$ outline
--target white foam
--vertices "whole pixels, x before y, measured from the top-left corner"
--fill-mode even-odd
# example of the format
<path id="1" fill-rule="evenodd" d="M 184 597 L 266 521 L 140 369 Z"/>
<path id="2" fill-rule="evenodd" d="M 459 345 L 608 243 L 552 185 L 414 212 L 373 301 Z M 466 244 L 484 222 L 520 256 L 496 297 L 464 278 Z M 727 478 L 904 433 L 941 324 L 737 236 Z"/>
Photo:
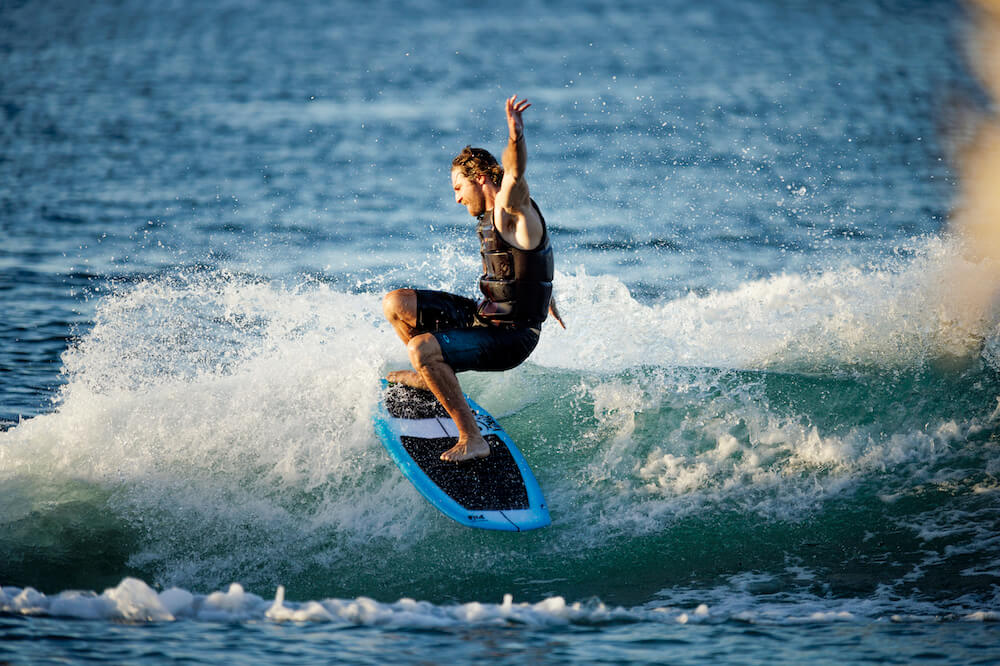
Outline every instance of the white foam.
<path id="1" fill-rule="evenodd" d="M 0 587 L 0 612 L 25 615 L 43 615 L 84 619 L 143 623 L 185 620 L 222 623 L 256 621 L 331 623 L 347 625 L 421 629 L 497 625 L 537 627 L 639 622 L 674 624 L 715 623 L 736 620 L 757 624 L 829 624 L 842 622 L 905 621 L 913 622 L 938 621 L 948 616 L 958 620 L 985 622 L 1000 620 L 1000 614 L 994 608 L 951 610 L 924 602 L 898 599 L 898 595 L 878 593 L 867 599 L 826 599 L 802 593 L 796 596 L 779 595 L 769 598 L 742 589 L 760 581 L 758 576 L 747 574 L 733 578 L 731 585 L 697 592 L 680 590 L 679 596 L 700 595 L 709 602 L 698 602 L 693 606 L 673 606 L 667 599 L 637 607 L 608 606 L 597 600 L 570 603 L 561 597 L 549 597 L 535 603 L 515 602 L 508 593 L 500 603 L 474 602 L 451 604 L 437 604 L 405 598 L 390 604 L 365 597 L 298 602 L 286 601 L 284 587 L 279 587 L 272 601 L 247 592 L 238 584 L 231 584 L 227 590 L 200 595 L 175 588 L 157 593 L 142 581 L 130 577 L 99 595 L 91 592 L 66 591 L 50 597 L 30 588 Z"/>
<path id="2" fill-rule="evenodd" d="M 570 325 L 566 331 L 549 325 L 534 357 L 542 364 L 580 370 L 618 371 L 641 366 L 685 366 L 796 371 L 823 371 L 854 366 L 890 369 L 919 365 L 932 360 L 974 357 L 982 351 L 992 359 L 997 342 L 998 311 L 981 313 L 978 318 L 959 317 L 961 294 L 942 291 L 943 273 L 961 268 L 964 274 L 989 278 L 991 266 L 967 262 L 958 241 L 931 238 L 915 241 L 908 259 L 886 259 L 883 265 L 863 268 L 851 266 L 809 275 L 780 275 L 746 283 L 731 291 L 689 296 L 647 306 L 634 299 L 625 285 L 610 275 L 589 276 L 583 268 L 557 276 L 559 306 Z"/>
<path id="3" fill-rule="evenodd" d="M 157 594 L 142 581 L 132 578 L 126 578 L 117 587 L 106 590 L 100 596 L 90 592 L 68 591 L 49 597 L 31 588 L 4 587 L 0 593 L 0 611 L 28 615 L 47 615 L 91 619 L 119 620 L 133 622 L 173 621 L 175 617 L 161 601 Z"/>
<path id="4" fill-rule="evenodd" d="M 48 488 L 83 482 L 110 496 L 106 508 L 141 532 L 142 548 L 131 556 L 134 566 L 158 568 L 170 585 L 219 585 L 237 571 L 252 568 L 261 551 L 276 552 L 278 545 L 337 558 L 333 543 L 365 542 L 377 534 L 418 536 L 427 526 L 411 522 L 417 493 L 402 477 L 387 474 L 393 464 L 376 447 L 370 419 L 385 366 L 405 367 L 405 350 L 382 319 L 379 296 L 347 294 L 316 284 L 293 288 L 249 282 L 226 275 L 189 280 L 146 282 L 101 302 L 94 329 L 63 357 L 67 382 L 56 411 L 25 422 L 0 435 L 0 478 L 7 480 L 41 478 Z M 293 566 L 309 567 L 309 563 L 293 557 Z"/>
<path id="5" fill-rule="evenodd" d="M 407 367 L 405 349 L 382 318 L 379 293 L 349 293 L 316 282 L 286 287 L 222 274 L 148 281 L 101 300 L 94 327 L 63 359 L 67 381 L 57 410 L 0 433 L 0 480 L 59 488 L 72 481 L 97 487 L 104 508 L 139 534 L 139 545 L 128 564 L 157 574 L 157 582 L 182 588 L 217 587 L 249 571 L 261 572 L 247 584 L 277 583 L 275 569 L 295 575 L 313 568 L 344 570 L 374 543 L 392 549 L 435 548 L 436 516 L 381 451 L 370 426 L 380 378 L 386 369 Z M 557 292 L 569 329 L 548 325 L 528 365 L 502 375 L 462 377 L 483 405 L 523 431 L 532 463 L 556 449 L 558 463 L 538 469 L 556 521 L 548 548 L 575 553 L 614 534 L 654 532 L 719 502 L 770 518 L 799 520 L 861 478 L 891 469 L 918 478 L 923 469 L 999 418 L 919 420 L 882 434 L 875 425 L 827 430 L 803 416 L 770 408 L 767 394 L 749 370 L 844 373 L 873 363 L 885 371 L 917 366 L 951 349 L 938 344 L 949 326 L 926 314 L 929 268 L 954 251 L 946 242 L 930 240 L 906 261 L 866 271 L 855 268 L 750 282 L 731 292 L 695 295 L 653 305 L 639 303 L 615 277 L 560 273 Z M 565 415 L 545 411 L 551 400 L 565 400 L 581 424 L 572 446 L 564 440 Z M 572 514 L 573 532 L 560 531 L 560 506 Z M 173 595 L 164 607 L 172 614 L 186 602 Z M 33 497 L 17 508 L 24 513 L 47 497 Z M 564 376 L 573 378 L 568 390 L 554 388 Z"/>
<path id="6" fill-rule="evenodd" d="M 599 602 L 568 603 L 561 597 L 550 597 L 536 603 L 515 603 L 511 595 L 506 595 L 501 603 L 468 602 L 459 604 L 439 605 L 405 598 L 393 603 L 383 603 L 364 597 L 294 603 L 286 601 L 283 587 L 279 587 L 273 600 L 268 601 L 246 591 L 238 584 L 231 584 L 226 592 L 219 591 L 203 596 L 174 588 L 158 594 L 140 580 L 126 577 L 120 585 L 99 595 L 87 592 L 64 592 L 50 597 L 29 588 L 23 590 L 15 587 L 0 588 L 0 611 L 28 615 L 42 615 L 137 622 L 167 622 L 182 618 L 211 622 L 267 620 L 278 622 L 331 622 L 358 625 L 422 628 L 506 624 L 528 625 L 537 627 L 622 621 L 690 622 L 706 620 L 710 615 L 708 607 L 702 604 L 687 612 L 660 608 L 655 610 L 609 607 Z"/>

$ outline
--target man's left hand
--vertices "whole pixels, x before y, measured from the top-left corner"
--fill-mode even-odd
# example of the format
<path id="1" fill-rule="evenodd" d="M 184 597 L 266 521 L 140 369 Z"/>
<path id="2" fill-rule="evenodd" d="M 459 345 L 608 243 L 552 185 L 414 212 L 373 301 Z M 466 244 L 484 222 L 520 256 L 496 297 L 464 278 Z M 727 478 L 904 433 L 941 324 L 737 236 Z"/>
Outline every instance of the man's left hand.
<path id="1" fill-rule="evenodd" d="M 526 100 L 517 100 L 516 94 L 506 100 L 506 111 L 509 130 L 509 137 L 511 141 L 518 141 L 523 135 L 523 122 L 521 114 L 532 105 Z"/>

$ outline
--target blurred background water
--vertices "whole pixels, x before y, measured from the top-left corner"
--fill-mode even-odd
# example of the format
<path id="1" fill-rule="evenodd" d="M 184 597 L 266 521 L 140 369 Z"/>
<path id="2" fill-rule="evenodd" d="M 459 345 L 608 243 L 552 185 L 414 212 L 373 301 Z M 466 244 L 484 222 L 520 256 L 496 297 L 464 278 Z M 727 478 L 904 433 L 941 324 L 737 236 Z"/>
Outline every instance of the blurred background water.
<path id="1" fill-rule="evenodd" d="M 990 20 L 955 2 L 568 2 L 161 2 L 42 2 L 0 4 L 0 429 L 0 606 L 4 660 L 264 657 L 405 661 L 429 658 L 573 661 L 986 661 L 997 658 L 998 339 L 992 297 L 997 281 L 991 244 L 957 226 L 961 211 L 991 210 L 970 176 L 995 173 L 969 158 L 991 123 Z M 528 179 L 556 243 L 558 296 L 569 329 L 547 326 L 530 362 L 508 374 L 463 374 L 463 386 L 502 421 L 530 460 L 552 506 L 553 527 L 518 536 L 477 533 L 449 523 L 421 500 L 380 448 L 370 426 L 380 375 L 406 365 L 405 352 L 381 318 L 380 294 L 404 284 L 472 293 L 479 268 L 473 221 L 450 197 L 449 160 L 469 143 L 500 152 L 506 137 L 502 101 L 514 92 L 527 98 Z"/>

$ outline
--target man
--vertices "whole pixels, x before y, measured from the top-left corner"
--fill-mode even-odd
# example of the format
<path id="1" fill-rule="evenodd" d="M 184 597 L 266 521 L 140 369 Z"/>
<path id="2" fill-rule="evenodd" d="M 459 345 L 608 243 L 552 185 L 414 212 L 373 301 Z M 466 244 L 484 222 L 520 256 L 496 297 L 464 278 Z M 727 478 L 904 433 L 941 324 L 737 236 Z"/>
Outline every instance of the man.
<path id="1" fill-rule="evenodd" d="M 514 96 L 505 101 L 509 138 L 500 166 L 487 150 L 468 147 L 452 162 L 451 179 L 456 202 L 465 206 L 473 217 L 477 217 L 484 273 L 479 282 L 484 298 L 478 301 L 449 293 L 425 290 L 401 289 L 388 293 L 383 300 L 383 312 L 406 346 L 414 369 L 389 373 L 387 380 L 431 391 L 455 422 L 460 435 L 456 445 L 441 455 L 442 460 L 457 462 L 488 456 L 491 450 L 482 436 L 461 391 L 456 373 L 468 370 L 506 370 L 521 364 L 538 344 L 542 322 L 549 312 L 565 328 L 552 299 L 553 258 L 545 222 L 536 204 L 531 200 L 524 176 L 526 161 L 522 114 L 531 104 Z"/>

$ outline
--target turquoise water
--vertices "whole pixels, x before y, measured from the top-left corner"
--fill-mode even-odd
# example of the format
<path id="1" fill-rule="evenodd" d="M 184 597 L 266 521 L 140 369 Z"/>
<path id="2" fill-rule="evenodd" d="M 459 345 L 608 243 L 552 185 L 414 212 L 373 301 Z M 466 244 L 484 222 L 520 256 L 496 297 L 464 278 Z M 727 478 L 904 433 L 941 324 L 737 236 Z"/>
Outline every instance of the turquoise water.
<path id="1" fill-rule="evenodd" d="M 988 114 L 996 88 L 974 75 L 970 8 L 949 2 L 745 3 L 295 3 L 142 3 L 127 1 L 76 6 L 43 1 L 0 6 L 0 231 L 0 661 L 394 661 L 988 663 L 999 659 L 1000 378 L 996 257 L 974 214 L 992 203 L 973 184 L 983 164 L 969 161 L 974 112 Z M 464 373 L 463 388 L 501 421 L 530 462 L 549 502 L 552 527 L 517 535 L 466 530 L 427 505 L 382 450 L 371 427 L 380 376 L 407 363 L 405 351 L 381 316 L 381 294 L 404 284 L 472 293 L 479 268 L 473 221 L 451 198 L 447 165 L 466 143 L 503 148 L 502 100 L 515 92 L 534 102 L 526 115 L 530 186 L 548 221 L 557 253 L 556 292 L 568 329 L 547 325 L 530 362 L 503 374 Z"/>

